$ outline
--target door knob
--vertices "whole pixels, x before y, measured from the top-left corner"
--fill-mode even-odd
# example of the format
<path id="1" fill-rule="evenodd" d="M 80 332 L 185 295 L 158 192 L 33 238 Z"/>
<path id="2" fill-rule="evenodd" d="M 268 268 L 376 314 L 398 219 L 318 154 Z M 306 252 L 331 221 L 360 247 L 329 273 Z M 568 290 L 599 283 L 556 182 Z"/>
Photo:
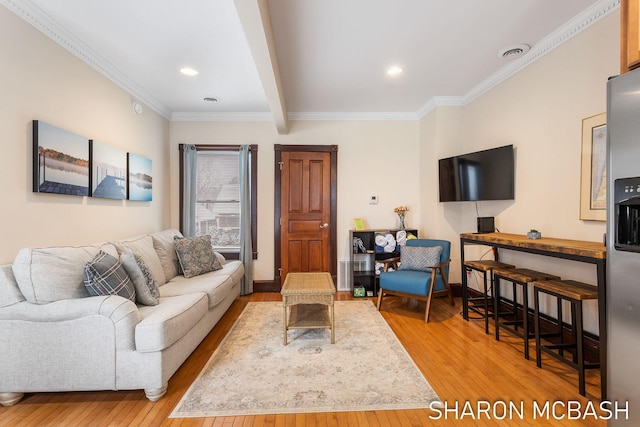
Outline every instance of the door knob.
<path id="1" fill-rule="evenodd" d="M 325 229 L 329 227 L 329 224 L 327 223 L 322 224 L 324 225 L 320 225 L 321 230 L 322 229 Z"/>

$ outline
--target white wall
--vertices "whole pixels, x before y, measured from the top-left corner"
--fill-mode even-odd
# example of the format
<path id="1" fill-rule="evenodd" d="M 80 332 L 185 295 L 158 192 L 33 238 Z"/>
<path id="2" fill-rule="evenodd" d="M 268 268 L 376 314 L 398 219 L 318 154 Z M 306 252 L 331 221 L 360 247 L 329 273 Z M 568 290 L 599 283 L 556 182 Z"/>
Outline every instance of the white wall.
<path id="1" fill-rule="evenodd" d="M 353 225 L 353 218 L 361 217 L 369 228 L 391 228 L 398 225 L 393 208 L 399 205 L 408 205 L 411 209 L 406 218 L 407 226 L 420 227 L 420 164 L 418 155 L 419 123 L 415 121 L 291 121 L 289 135 L 278 135 L 272 123 L 264 122 L 171 122 L 172 226 L 178 227 L 178 143 L 207 144 L 258 144 L 258 259 L 255 265 L 254 276 L 255 280 L 273 280 L 274 220 L 274 144 L 329 145 L 338 145 L 338 228 L 337 232 L 338 260 L 347 260 L 349 247 L 348 234 Z M 380 202 L 376 205 L 368 205 L 370 195 L 377 195 Z"/>
<path id="2" fill-rule="evenodd" d="M 615 12 L 596 23 L 469 104 L 463 107 L 457 107 L 462 118 L 451 114 L 449 120 L 439 120 L 444 108 L 438 108 L 422 120 L 423 133 L 434 134 L 437 147 L 421 148 L 435 155 L 430 159 L 422 159 L 427 163 L 441 157 L 510 144 L 514 144 L 516 155 L 516 192 L 514 201 L 478 202 L 479 216 L 496 216 L 496 227 L 502 232 L 523 234 L 533 227 L 540 230 L 544 236 L 602 242 L 606 223 L 579 220 L 580 192 L 581 135 L 583 119 L 604 112 L 606 107 L 606 82 L 609 76 L 617 74 L 619 63 L 619 13 Z M 592 284 L 596 283 L 595 266 L 516 252 L 503 251 L 500 259 L 518 266 L 536 269 Z M 440 236 L 456 241 L 460 232 L 475 232 L 476 207 L 470 202 L 433 204 L 438 208 L 438 231 Z M 589 301 L 586 311 L 586 329 L 597 332 L 597 304 Z M 481 256 L 486 248 L 468 249 L 467 259 Z M 460 281 L 460 266 L 452 272 L 451 281 Z M 423 187 L 433 180 L 432 176 L 423 176 Z M 453 261 L 454 266 L 459 264 L 459 248 Z M 470 286 L 479 286 L 476 276 Z M 436 138 L 441 135 L 452 135 L 451 138 Z"/>
<path id="3" fill-rule="evenodd" d="M 168 156 L 168 121 L 146 107 L 141 115 L 133 113 L 131 96 L 4 7 L 0 7 L 0 17 L 2 64 L 0 68 L 0 142 L 2 149 L 0 160 L 0 201 L 0 264 L 11 263 L 20 248 L 32 246 L 81 244 L 115 239 L 159 230 L 169 225 Z M 36 193 L 32 193 L 32 138 L 31 123 L 35 118 L 73 132 L 152 159 L 153 163 L 153 202 L 128 202 L 103 199 Z"/>

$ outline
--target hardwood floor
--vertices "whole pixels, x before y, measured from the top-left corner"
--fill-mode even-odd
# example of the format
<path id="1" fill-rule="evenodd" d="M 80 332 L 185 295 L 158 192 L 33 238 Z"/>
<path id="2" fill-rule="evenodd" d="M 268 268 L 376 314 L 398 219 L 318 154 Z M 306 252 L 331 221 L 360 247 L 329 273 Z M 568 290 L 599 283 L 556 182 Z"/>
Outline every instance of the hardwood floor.
<path id="1" fill-rule="evenodd" d="M 451 307 L 446 298 L 434 298 L 428 325 L 423 322 L 424 302 L 396 297 L 385 297 L 382 314 L 439 396 L 447 404 L 448 412 L 431 410 L 374 411 L 180 419 L 168 419 L 169 415 L 249 301 L 280 301 L 280 293 L 257 293 L 237 300 L 217 325 L 172 378 L 166 395 L 156 403 L 149 402 L 142 391 L 51 393 L 28 394 L 14 407 L 0 407 L 0 426 L 264 426 L 471 426 L 499 425 L 508 426 L 605 426 L 599 400 L 599 371 L 587 371 L 587 398 L 580 396 L 577 390 L 577 373 L 571 368 L 543 355 L 543 369 L 537 368 L 534 360 L 524 360 L 521 339 L 507 333 L 501 334 L 501 342 L 496 341 L 493 334 L 485 335 L 483 322 L 462 320 L 461 301 L 456 297 L 456 307 Z M 348 293 L 337 293 L 337 300 L 353 299 Z M 540 409 L 534 419 L 534 406 Z M 522 404 L 522 419 L 518 413 Z M 566 410 L 572 404 L 573 412 Z M 549 411 L 543 412 L 546 404 Z"/>

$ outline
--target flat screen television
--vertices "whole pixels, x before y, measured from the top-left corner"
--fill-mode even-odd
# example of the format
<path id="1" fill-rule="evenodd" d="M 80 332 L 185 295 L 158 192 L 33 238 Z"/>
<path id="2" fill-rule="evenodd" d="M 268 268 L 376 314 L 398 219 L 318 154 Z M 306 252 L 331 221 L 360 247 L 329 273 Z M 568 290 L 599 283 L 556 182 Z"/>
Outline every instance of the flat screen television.
<path id="1" fill-rule="evenodd" d="M 501 200 L 509 200 L 514 199 L 514 155 L 513 144 L 495 148 L 442 159 L 439 160 L 439 202 L 464 201 Z"/>

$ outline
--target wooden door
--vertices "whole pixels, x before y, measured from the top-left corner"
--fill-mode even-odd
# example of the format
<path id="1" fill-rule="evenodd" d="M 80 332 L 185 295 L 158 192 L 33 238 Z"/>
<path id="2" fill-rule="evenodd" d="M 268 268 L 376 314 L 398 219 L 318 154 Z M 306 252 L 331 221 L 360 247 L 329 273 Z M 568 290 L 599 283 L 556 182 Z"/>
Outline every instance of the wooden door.
<path id="1" fill-rule="evenodd" d="M 279 146 L 275 149 L 280 148 L 277 167 L 280 179 L 276 181 L 276 195 L 280 199 L 276 206 L 276 210 L 279 232 L 276 255 L 276 283 L 282 284 L 288 272 L 330 272 L 335 278 L 337 261 L 335 251 L 335 147 L 317 146 L 311 151 L 303 146 L 295 150 L 281 148 L 287 146 Z"/>

